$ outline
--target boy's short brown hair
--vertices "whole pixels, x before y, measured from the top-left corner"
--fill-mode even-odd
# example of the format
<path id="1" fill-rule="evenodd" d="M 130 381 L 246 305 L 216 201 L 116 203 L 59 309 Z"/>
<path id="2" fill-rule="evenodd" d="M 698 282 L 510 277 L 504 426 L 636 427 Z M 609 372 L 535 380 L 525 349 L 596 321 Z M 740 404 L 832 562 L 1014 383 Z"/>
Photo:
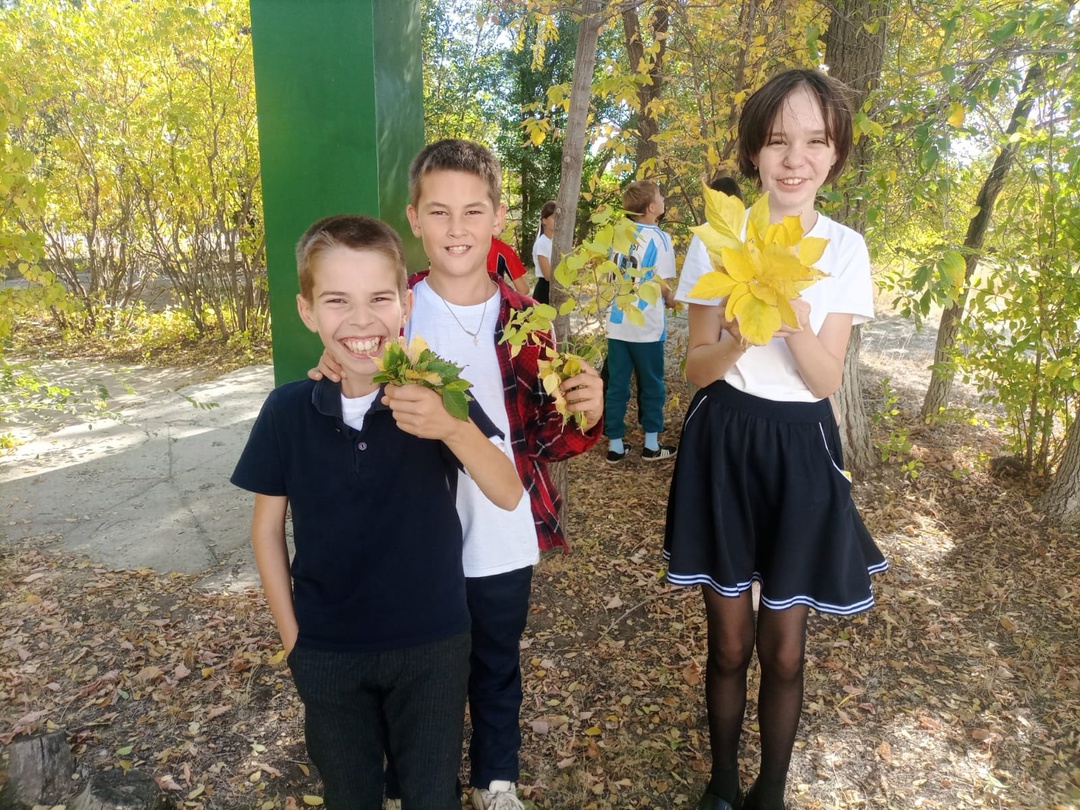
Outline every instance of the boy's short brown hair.
<path id="1" fill-rule="evenodd" d="M 631 183 L 627 186 L 622 195 L 622 206 L 631 218 L 644 215 L 649 207 L 656 199 L 659 192 L 659 188 L 656 183 L 646 180 L 639 180 Z"/>
<path id="2" fill-rule="evenodd" d="M 402 240 L 395 230 L 380 220 L 363 215 L 341 214 L 323 218 L 312 224 L 297 243 L 296 252 L 298 275 L 301 295 L 308 302 L 312 301 L 315 278 L 315 265 L 321 255 L 335 247 L 343 247 L 359 251 L 369 251 L 383 256 L 398 270 L 398 294 L 404 298 L 407 288 L 407 273 Z"/>
<path id="3" fill-rule="evenodd" d="M 825 123 L 825 133 L 829 143 L 836 150 L 836 160 L 824 182 L 830 182 L 841 173 L 852 146 L 852 129 L 851 90 L 840 81 L 818 70 L 806 69 L 791 69 L 776 75 L 751 95 L 745 104 L 738 123 L 738 162 L 740 171 L 749 179 L 760 180 L 754 159 L 766 144 L 787 97 L 798 88 L 803 87 L 816 97 L 821 107 Z"/>
<path id="4" fill-rule="evenodd" d="M 498 159 L 489 149 L 478 143 L 462 139 L 444 139 L 425 146 L 413 159 L 409 169 L 409 188 L 411 204 L 415 207 L 419 203 L 422 178 L 433 171 L 444 170 L 465 172 L 478 176 L 487 183 L 490 197 L 494 208 L 498 209 L 501 203 L 501 169 Z"/>

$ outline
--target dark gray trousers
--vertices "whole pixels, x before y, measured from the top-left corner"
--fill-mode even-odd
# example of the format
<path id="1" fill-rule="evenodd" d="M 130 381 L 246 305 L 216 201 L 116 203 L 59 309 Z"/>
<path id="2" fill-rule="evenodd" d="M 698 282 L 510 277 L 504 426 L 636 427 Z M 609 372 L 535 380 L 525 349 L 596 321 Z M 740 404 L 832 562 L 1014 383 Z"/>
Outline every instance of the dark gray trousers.
<path id="1" fill-rule="evenodd" d="M 287 659 L 305 711 L 305 737 L 309 755 L 322 776 L 327 810 L 380 810 L 382 805 L 384 755 L 393 756 L 400 781 L 403 810 L 460 810 L 457 780 L 461 759 L 464 713 L 469 671 L 470 635 L 464 634 L 447 640 L 404 649 L 373 653 L 334 652 L 296 646 Z"/>

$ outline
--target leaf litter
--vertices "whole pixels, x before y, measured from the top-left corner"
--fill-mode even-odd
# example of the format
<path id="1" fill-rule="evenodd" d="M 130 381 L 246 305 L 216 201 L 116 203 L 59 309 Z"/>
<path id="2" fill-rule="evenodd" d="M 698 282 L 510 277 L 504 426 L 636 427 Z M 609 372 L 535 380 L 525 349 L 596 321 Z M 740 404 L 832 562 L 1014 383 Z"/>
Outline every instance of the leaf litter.
<path id="1" fill-rule="evenodd" d="M 1031 505 L 1038 490 L 1030 480 L 988 476 L 984 460 L 1001 442 L 992 429 L 959 421 L 927 427 L 906 415 L 913 454 L 924 462 L 916 481 L 905 478 L 897 465 L 883 465 L 855 485 L 855 499 L 892 567 L 875 581 L 876 608 L 853 618 L 811 615 L 803 715 L 789 777 L 788 806 L 794 810 L 845 810 L 857 808 L 1077 808 L 1080 795 L 1080 539 L 1046 523 Z M 53 537 L 39 537 L 0 546 L 0 743 L 28 733 L 65 728 L 84 779 L 97 770 L 134 767 L 147 772 L 185 808 L 298 808 L 319 805 L 322 786 L 303 749 L 302 711 L 264 600 L 258 592 L 206 591 L 199 576 L 110 569 L 53 548 Z M 600 448 L 570 463 L 570 555 L 545 557 L 535 571 L 530 622 L 523 641 L 522 775 L 518 786 L 531 808 L 693 808 L 709 777 L 708 734 L 704 703 L 705 623 L 698 591 L 667 586 L 660 553 L 671 464 L 646 464 L 632 454 L 621 465 L 606 465 Z M 741 762 L 744 786 L 756 775 L 759 749 L 755 699 L 759 674 L 753 663 Z M 685 404 L 691 395 L 680 381 L 669 378 L 669 390 Z M 881 387 L 872 379 L 866 383 L 868 398 Z M 682 414 L 671 414 L 670 439 Z"/>

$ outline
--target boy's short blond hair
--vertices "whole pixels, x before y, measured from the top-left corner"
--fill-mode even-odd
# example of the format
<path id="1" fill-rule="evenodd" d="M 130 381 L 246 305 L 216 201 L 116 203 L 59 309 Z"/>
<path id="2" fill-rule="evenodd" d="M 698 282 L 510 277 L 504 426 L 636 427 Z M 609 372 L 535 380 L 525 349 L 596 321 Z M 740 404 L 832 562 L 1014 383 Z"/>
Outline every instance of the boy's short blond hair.
<path id="1" fill-rule="evenodd" d="M 326 217 L 312 224 L 297 243 L 296 254 L 300 293 L 305 300 L 312 303 L 316 265 L 320 256 L 335 247 L 343 247 L 359 251 L 369 251 L 385 257 L 397 271 L 398 292 L 403 299 L 407 290 L 407 272 L 402 240 L 394 229 L 380 220 L 362 215 L 343 214 Z"/>
<path id="2" fill-rule="evenodd" d="M 460 139 L 444 139 L 425 146 L 413 159 L 409 169 L 409 187 L 411 204 L 415 207 L 419 204 L 422 179 L 431 172 L 441 170 L 464 172 L 478 176 L 486 182 L 493 208 L 498 209 L 501 203 L 501 168 L 497 157 L 487 148 L 476 142 Z"/>
<path id="3" fill-rule="evenodd" d="M 622 207 L 632 219 L 645 214 L 649 205 L 655 201 L 660 189 L 654 182 L 645 180 L 631 182 L 624 191 L 622 197 Z"/>

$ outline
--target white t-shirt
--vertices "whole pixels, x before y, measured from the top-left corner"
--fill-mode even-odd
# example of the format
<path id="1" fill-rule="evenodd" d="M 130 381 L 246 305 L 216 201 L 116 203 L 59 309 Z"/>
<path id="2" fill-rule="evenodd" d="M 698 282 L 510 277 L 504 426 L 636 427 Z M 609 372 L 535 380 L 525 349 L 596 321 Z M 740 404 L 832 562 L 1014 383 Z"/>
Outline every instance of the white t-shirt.
<path id="1" fill-rule="evenodd" d="M 629 256 L 614 254 L 613 259 L 622 267 L 624 262 L 628 262 L 630 266 L 646 270 L 641 282 L 657 276 L 664 279 L 672 279 L 676 275 L 675 254 L 670 237 L 655 224 L 637 224 L 636 239 Z M 631 322 L 624 312 L 613 304 L 609 310 L 607 322 L 607 337 L 629 342 L 657 342 L 665 339 L 665 306 L 662 298 L 654 306 L 639 298 L 636 304 L 644 317 L 644 324 L 639 326 Z"/>
<path id="2" fill-rule="evenodd" d="M 544 278 L 539 259 L 541 255 L 549 260 L 549 267 L 553 272 L 554 268 L 550 268 L 550 259 L 552 251 L 552 242 L 551 238 L 541 232 L 534 242 L 532 250 L 533 266 L 535 270 L 537 279 Z"/>
<path id="3" fill-rule="evenodd" d="M 853 325 L 873 320 L 873 294 L 869 256 L 863 237 L 855 231 L 819 213 L 817 222 L 807 235 L 830 240 L 823 255 L 815 265 L 828 275 L 801 292 L 801 297 L 811 304 L 810 325 L 816 335 L 828 314 L 832 313 L 853 314 Z M 784 338 L 774 338 L 764 346 L 751 346 L 724 376 L 726 382 L 741 391 L 770 400 L 811 402 L 819 399 L 806 387 Z M 690 304 L 716 305 L 718 300 L 693 298 L 688 294 L 702 275 L 713 269 L 705 244 L 695 235 L 688 249 L 675 299 Z"/>
<path id="4" fill-rule="evenodd" d="M 365 418 L 380 392 L 379 387 L 362 397 L 351 398 L 341 395 L 342 409 L 342 421 L 349 426 L 358 431 L 362 430 Z"/>
<path id="5" fill-rule="evenodd" d="M 428 285 L 426 279 L 413 286 L 414 307 L 406 328 L 406 339 L 420 334 L 436 354 L 463 367 L 461 376 L 472 383 L 471 393 L 495 425 L 509 438 L 510 428 L 494 337 L 502 297 L 497 290 L 485 303 L 468 306 L 458 306 L 442 300 Z M 507 572 L 533 565 L 539 560 L 539 545 L 529 495 L 525 491 L 514 511 L 503 510 L 491 502 L 468 475 L 461 473 L 458 480 L 457 509 L 461 520 L 464 539 L 463 564 L 465 577 L 483 577 Z M 500 443 L 503 451 L 514 461 L 509 439 Z M 465 332 L 477 331 L 478 342 Z"/>

